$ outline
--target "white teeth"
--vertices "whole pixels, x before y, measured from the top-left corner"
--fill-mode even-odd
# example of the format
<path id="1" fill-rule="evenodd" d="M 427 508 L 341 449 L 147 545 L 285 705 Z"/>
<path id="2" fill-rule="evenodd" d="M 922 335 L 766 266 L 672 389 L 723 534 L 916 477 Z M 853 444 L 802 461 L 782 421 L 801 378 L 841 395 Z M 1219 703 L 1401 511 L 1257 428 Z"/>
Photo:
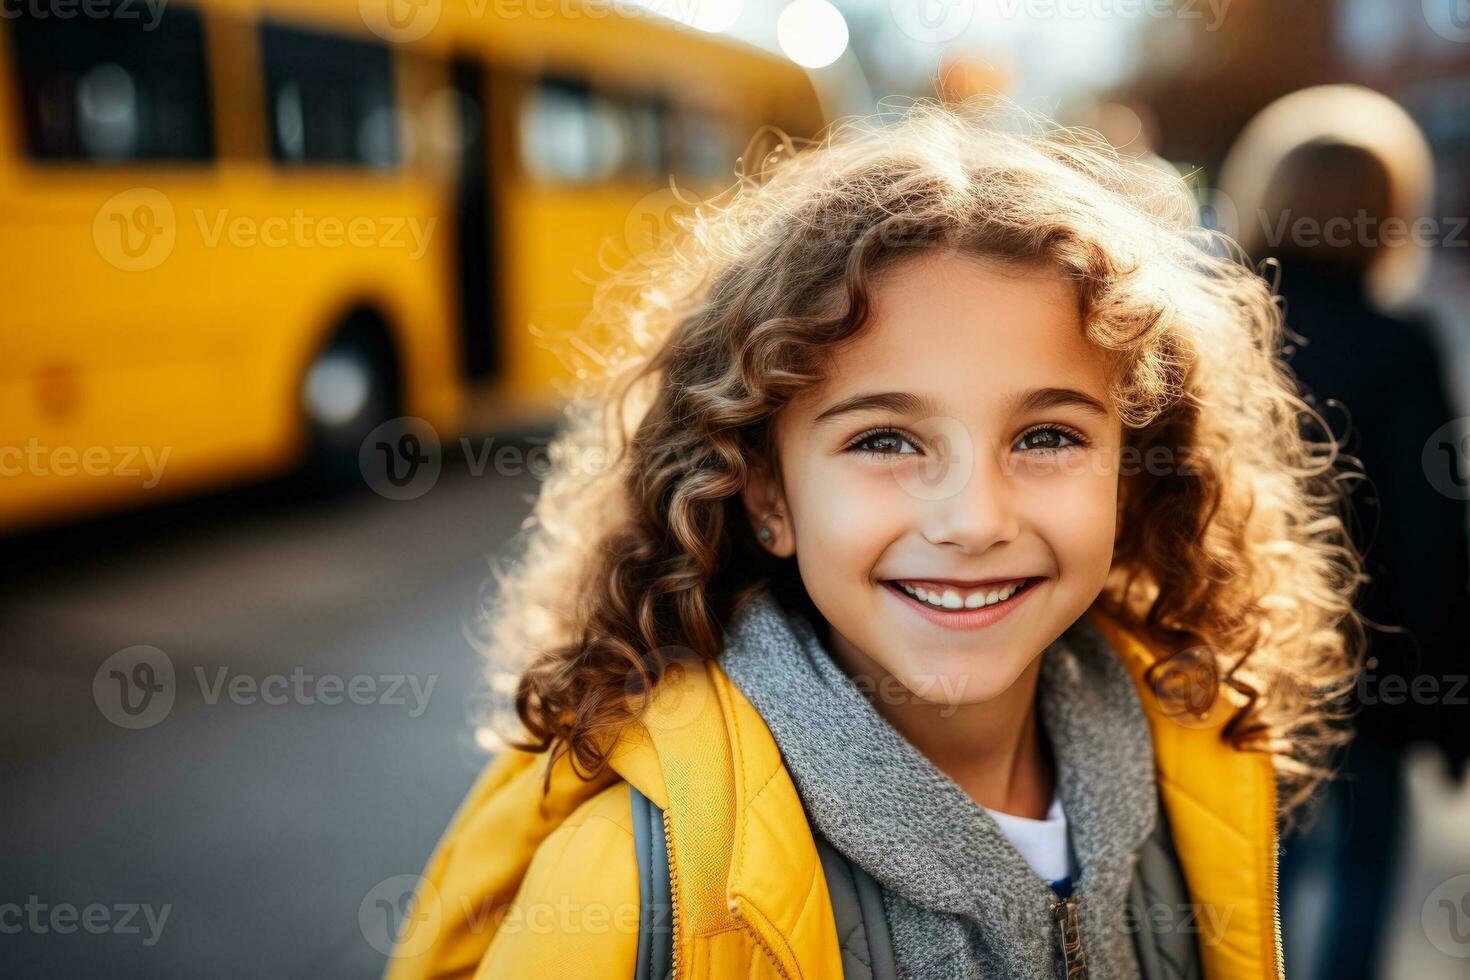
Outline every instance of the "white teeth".
<path id="1" fill-rule="evenodd" d="M 980 608 L 1007 600 L 1023 585 L 1025 581 L 1012 584 L 999 589 L 983 590 L 963 596 L 955 589 L 945 589 L 943 593 L 901 583 L 897 583 L 905 592 L 919 600 L 936 607 L 951 610 Z"/>

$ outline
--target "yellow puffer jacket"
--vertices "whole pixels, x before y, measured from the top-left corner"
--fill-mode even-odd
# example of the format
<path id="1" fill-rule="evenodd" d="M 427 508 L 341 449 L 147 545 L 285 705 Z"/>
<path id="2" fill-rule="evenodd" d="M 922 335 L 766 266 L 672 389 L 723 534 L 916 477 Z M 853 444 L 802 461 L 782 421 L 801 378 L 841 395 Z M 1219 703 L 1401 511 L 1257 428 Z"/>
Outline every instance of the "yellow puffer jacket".
<path id="1" fill-rule="evenodd" d="M 510 750 L 496 757 L 469 793 L 428 864 L 386 975 L 387 980 L 447 977 L 628 979 L 635 973 L 640 896 L 632 833 L 630 783 L 664 811 L 674 897 L 675 978 L 841 978 L 840 949 L 826 882 L 797 791 L 759 714 L 717 665 L 668 673 L 643 721 L 622 734 L 605 773 L 585 783 L 560 759 L 544 797 L 545 756 Z M 1211 980 L 1256 980 L 1282 976 L 1276 889 L 1276 788 L 1269 756 L 1235 750 L 1221 738 L 1222 726 L 1239 703 L 1228 689 L 1205 718 L 1168 716 L 1148 689 L 1142 674 L 1156 655 L 1114 620 L 1095 609 L 1087 613 L 1126 663 L 1138 684 L 1151 731 L 1160 790 L 1192 901 L 1205 976 Z"/>

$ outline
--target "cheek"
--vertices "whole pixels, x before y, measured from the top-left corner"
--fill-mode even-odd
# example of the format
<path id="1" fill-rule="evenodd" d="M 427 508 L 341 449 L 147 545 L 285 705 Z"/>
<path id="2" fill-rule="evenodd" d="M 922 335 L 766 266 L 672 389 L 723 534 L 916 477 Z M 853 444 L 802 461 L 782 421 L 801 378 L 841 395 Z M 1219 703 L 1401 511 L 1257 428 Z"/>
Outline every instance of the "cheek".
<path id="1" fill-rule="evenodd" d="M 1033 483 L 1026 494 L 1029 523 L 1047 538 L 1065 571 L 1077 572 L 1102 566 L 1104 572 L 1110 563 L 1116 527 L 1117 481 L 1115 473 L 1099 463 L 1073 474 L 1057 475 Z"/>
<path id="2" fill-rule="evenodd" d="M 812 467 L 801 476 L 800 505 L 793 503 L 799 528 L 799 548 L 815 549 L 827 560 L 839 555 L 850 561 L 867 561 L 856 571 L 864 571 L 900 531 L 907 516 L 901 488 L 889 473 L 877 467 L 864 467 L 842 457 Z"/>
<path id="3" fill-rule="evenodd" d="M 903 504 L 902 491 L 889 473 L 838 458 L 808 468 L 792 486 L 800 486 L 800 504 L 791 502 L 798 528 L 796 561 L 806 590 L 829 620 L 852 628 L 879 598 L 869 587 L 873 573 L 894 541 L 902 536 L 909 512 Z"/>

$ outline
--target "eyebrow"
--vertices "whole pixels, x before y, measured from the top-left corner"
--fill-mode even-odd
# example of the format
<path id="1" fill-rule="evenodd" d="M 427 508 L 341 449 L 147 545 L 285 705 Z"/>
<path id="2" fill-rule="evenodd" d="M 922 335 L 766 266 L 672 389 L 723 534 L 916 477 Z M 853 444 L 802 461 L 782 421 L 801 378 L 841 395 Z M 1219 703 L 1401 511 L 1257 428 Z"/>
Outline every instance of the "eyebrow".
<path id="1" fill-rule="evenodd" d="M 813 422 L 822 424 L 833 420 L 842 415 L 871 410 L 884 410 L 899 414 L 939 414 L 937 403 L 929 397 L 905 392 L 882 392 L 854 396 L 841 400 L 818 415 Z"/>
<path id="2" fill-rule="evenodd" d="M 1074 407 L 1101 418 L 1108 418 L 1109 410 L 1102 402 L 1090 395 L 1076 389 L 1060 387 L 1044 387 L 1027 391 L 1013 399 L 1011 407 L 1014 412 L 1027 413 L 1062 407 Z"/>
<path id="3" fill-rule="evenodd" d="M 823 424 L 843 415 L 872 410 L 884 410 L 899 414 L 941 414 L 937 403 L 928 396 L 905 392 L 882 392 L 853 396 L 842 400 L 820 413 L 813 422 Z M 1029 413 L 1070 406 L 1102 418 L 1108 417 L 1109 412 L 1105 405 L 1094 397 L 1076 389 L 1060 387 L 1043 387 L 1019 393 L 1011 399 L 1007 407 L 1013 413 Z"/>

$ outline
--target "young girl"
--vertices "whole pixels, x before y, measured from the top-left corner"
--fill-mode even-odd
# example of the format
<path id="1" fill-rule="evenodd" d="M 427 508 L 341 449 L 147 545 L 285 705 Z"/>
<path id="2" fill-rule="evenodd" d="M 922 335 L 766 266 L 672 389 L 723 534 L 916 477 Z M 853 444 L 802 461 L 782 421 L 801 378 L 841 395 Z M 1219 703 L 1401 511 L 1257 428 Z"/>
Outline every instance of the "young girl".
<path id="1" fill-rule="evenodd" d="M 1336 706 L 1352 680 L 1359 642 L 1351 601 L 1360 569 L 1341 522 L 1335 450 L 1280 359 L 1283 324 L 1268 288 L 1248 267 L 1199 241 L 1184 183 L 1065 128 L 1011 125 L 988 106 L 919 103 L 881 128 L 850 122 L 800 153 L 785 144 L 688 222 L 687 235 L 601 288 L 593 320 L 614 356 L 559 436 L 524 554 L 500 579 L 490 631 L 498 677 L 513 662 L 518 739 L 494 759 L 455 817 L 410 902 L 389 977 L 1253 977 L 1282 974 L 1275 878 L 1278 822 L 1306 801 L 1344 736 Z"/>

